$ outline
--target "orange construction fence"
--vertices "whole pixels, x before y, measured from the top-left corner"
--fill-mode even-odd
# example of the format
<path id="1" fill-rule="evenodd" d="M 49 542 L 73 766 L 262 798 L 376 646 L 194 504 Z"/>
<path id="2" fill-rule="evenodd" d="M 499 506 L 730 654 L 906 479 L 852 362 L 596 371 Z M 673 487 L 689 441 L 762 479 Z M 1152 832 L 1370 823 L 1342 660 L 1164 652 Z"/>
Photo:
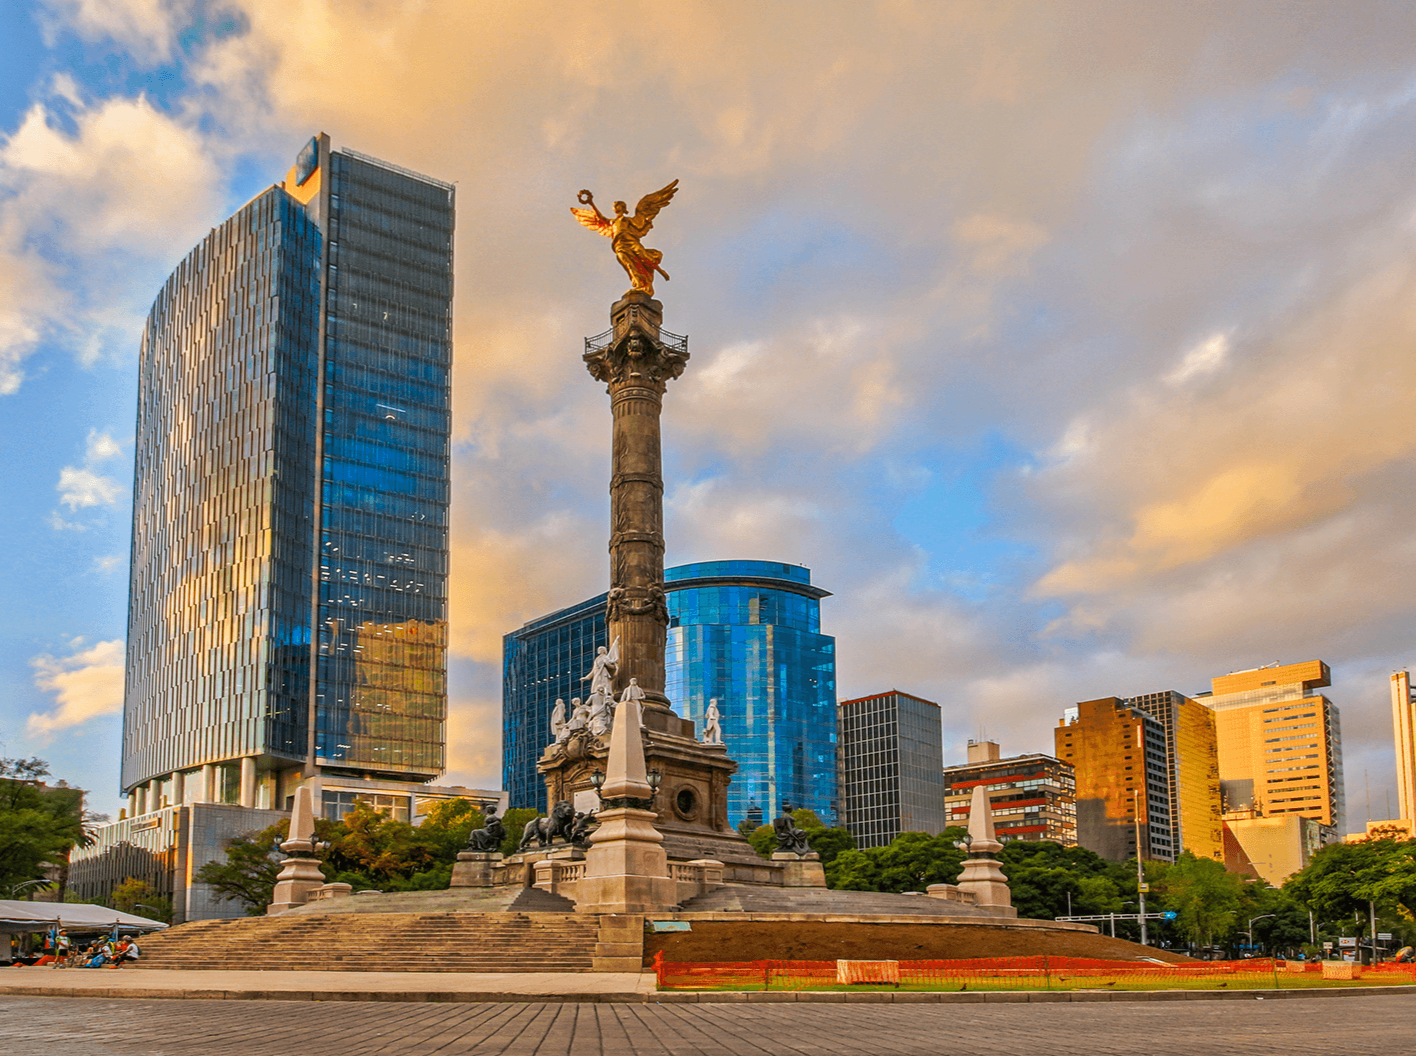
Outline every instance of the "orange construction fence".
<path id="1" fill-rule="evenodd" d="M 899 960 L 900 988 L 963 990 L 973 988 L 993 990 L 1078 989 L 1130 986 L 1162 988 L 1169 986 L 1232 986 L 1239 988 L 1309 985 L 1311 981 L 1291 978 L 1296 975 L 1320 977 L 1322 962 L 1287 962 L 1271 959 L 1175 964 L 1039 956 L 942 960 Z M 653 960 L 659 989 L 815 989 L 838 986 L 838 969 L 835 961 L 668 962 L 660 951 Z M 1416 983 L 1416 965 L 1385 964 L 1363 969 L 1366 976 L 1377 975 L 1381 983 Z"/>

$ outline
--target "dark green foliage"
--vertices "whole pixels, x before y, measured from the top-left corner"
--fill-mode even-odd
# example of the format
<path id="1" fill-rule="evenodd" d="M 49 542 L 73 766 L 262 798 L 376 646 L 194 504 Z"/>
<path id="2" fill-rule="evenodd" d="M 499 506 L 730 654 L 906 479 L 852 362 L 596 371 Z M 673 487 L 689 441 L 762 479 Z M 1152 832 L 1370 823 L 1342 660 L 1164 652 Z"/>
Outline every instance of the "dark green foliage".
<path id="1" fill-rule="evenodd" d="M 1124 866 L 1109 862 L 1093 852 L 1079 847 L 1068 848 L 1054 842 L 1014 840 L 1005 845 L 998 857 L 1009 882 L 1014 904 L 1022 918 L 1053 919 L 1062 916 L 1119 912 L 1123 909 L 1120 891 L 1128 879 Z"/>
<path id="2" fill-rule="evenodd" d="M 841 852 L 857 849 L 855 838 L 843 827 L 822 827 L 815 830 L 808 830 L 808 839 L 812 850 L 820 854 L 823 865 L 828 865 L 836 860 Z"/>
<path id="3" fill-rule="evenodd" d="M 1220 943 L 1230 934 L 1243 916 L 1251 898 L 1243 878 L 1226 870 L 1223 864 L 1212 859 L 1198 857 L 1187 851 L 1173 864 L 1148 867 L 1147 876 L 1165 909 L 1174 911 L 1178 914 L 1174 927 L 1196 945 L 1203 946 Z"/>
<path id="4" fill-rule="evenodd" d="M 508 855 L 515 853 L 518 849 L 524 828 L 527 823 L 535 818 L 544 816 L 544 812 L 528 808 L 514 808 L 508 810 L 503 816 L 503 820 L 507 833 L 501 847 L 501 853 Z"/>
<path id="5" fill-rule="evenodd" d="M 959 827 L 951 827 L 938 837 L 920 833 L 903 833 L 886 847 L 841 851 L 826 869 L 829 886 L 837 889 L 887 892 L 924 891 L 928 885 L 938 883 L 955 883 L 962 868 L 963 852 L 954 845 L 967 831 Z"/>
<path id="6" fill-rule="evenodd" d="M 1347 844 L 1334 844 L 1321 850 L 1307 867 L 1288 881 L 1284 889 L 1293 898 L 1311 908 L 1321 921 L 1333 921 L 1359 914 L 1366 918 L 1369 902 L 1402 910 L 1408 919 L 1416 913 L 1416 840 L 1379 839 Z"/>
<path id="7" fill-rule="evenodd" d="M 26 759 L 0 759 L 0 897 L 8 898 L 13 885 L 43 877 L 45 864 L 62 864 L 70 848 L 86 842 L 81 790 L 67 787 L 60 783 L 55 787 L 41 788 L 42 779 L 50 774 L 47 763 L 37 758 Z"/>
<path id="8" fill-rule="evenodd" d="M 433 852 L 437 860 L 449 863 L 455 860 L 457 853 L 465 850 L 470 832 L 485 825 L 483 813 L 468 799 L 452 799 L 433 804 L 418 829 L 424 842 Z"/>
<path id="9" fill-rule="evenodd" d="M 815 812 L 809 809 L 802 808 L 793 811 L 792 816 L 796 826 L 806 833 L 811 849 L 820 854 L 823 864 L 833 861 L 841 851 L 856 849 L 855 838 L 844 828 L 826 826 Z M 741 822 L 737 830 L 742 833 L 760 856 L 769 859 L 776 849 L 775 832 L 771 823 L 753 828 Z"/>

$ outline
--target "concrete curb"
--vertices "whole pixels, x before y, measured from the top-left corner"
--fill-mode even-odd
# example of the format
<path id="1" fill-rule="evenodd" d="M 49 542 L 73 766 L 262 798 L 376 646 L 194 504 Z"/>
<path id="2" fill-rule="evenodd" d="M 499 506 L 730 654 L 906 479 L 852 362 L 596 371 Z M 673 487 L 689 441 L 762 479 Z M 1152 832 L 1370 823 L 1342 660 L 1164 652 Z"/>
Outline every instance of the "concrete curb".
<path id="1" fill-rule="evenodd" d="M 461 991 L 362 991 L 99 987 L 79 989 L 38 985 L 0 987 L 0 996 L 34 996 L 94 999 L 160 999 L 434 1003 L 611 1003 L 638 1004 L 785 1003 L 913 1004 L 1123 1002 L 1245 1000 L 1280 1000 L 1355 997 L 1374 995 L 1416 996 L 1416 986 L 1397 985 L 1333 989 L 1117 991 L 875 992 L 793 991 L 743 992 L 703 992 L 685 991 L 551 994 Z"/>

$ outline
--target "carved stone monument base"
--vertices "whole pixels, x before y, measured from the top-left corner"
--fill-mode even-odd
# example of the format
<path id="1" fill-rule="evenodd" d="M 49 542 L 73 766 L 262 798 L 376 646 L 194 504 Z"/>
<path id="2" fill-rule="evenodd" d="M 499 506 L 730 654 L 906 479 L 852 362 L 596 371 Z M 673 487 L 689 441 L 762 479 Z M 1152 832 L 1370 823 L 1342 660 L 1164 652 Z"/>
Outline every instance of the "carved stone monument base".
<path id="1" fill-rule="evenodd" d="M 792 852 L 778 851 L 773 853 L 771 860 L 782 867 L 781 887 L 823 888 L 827 886 L 823 865 L 817 852 L 809 852 L 800 855 Z"/>
<path id="2" fill-rule="evenodd" d="M 267 915 L 278 915 L 292 908 L 306 904 L 313 893 L 324 887 L 326 882 L 317 859 L 292 857 L 285 860 L 274 889 L 273 901 L 267 908 Z"/>
<path id="3" fill-rule="evenodd" d="M 533 886 L 536 863 L 549 860 L 572 862 L 584 861 L 586 849 L 569 845 L 556 845 L 543 849 L 533 849 L 517 852 L 494 864 L 493 882 L 495 886 Z"/>
<path id="4" fill-rule="evenodd" d="M 1001 870 L 1001 863 L 989 856 L 966 858 L 957 886 L 960 891 L 972 895 L 975 906 L 992 908 L 997 914 L 1016 916 L 1018 911 L 1011 906 L 1011 894 L 1006 877 Z M 974 848 L 979 847 L 979 841 L 975 841 Z M 985 849 L 985 854 L 992 853 Z"/>
<path id="5" fill-rule="evenodd" d="M 482 852 L 464 851 L 457 854 L 457 861 L 453 867 L 450 887 L 493 887 L 495 866 L 503 860 L 503 855 L 497 852 Z"/>
<path id="6" fill-rule="evenodd" d="M 668 860 L 662 845 L 662 838 L 654 826 L 655 812 L 631 807 L 604 809 L 599 815 L 601 825 L 592 838 L 591 848 L 586 857 L 585 871 L 577 886 L 575 895 L 577 912 L 608 914 L 649 914 L 661 912 L 677 904 L 677 884 L 669 876 Z"/>

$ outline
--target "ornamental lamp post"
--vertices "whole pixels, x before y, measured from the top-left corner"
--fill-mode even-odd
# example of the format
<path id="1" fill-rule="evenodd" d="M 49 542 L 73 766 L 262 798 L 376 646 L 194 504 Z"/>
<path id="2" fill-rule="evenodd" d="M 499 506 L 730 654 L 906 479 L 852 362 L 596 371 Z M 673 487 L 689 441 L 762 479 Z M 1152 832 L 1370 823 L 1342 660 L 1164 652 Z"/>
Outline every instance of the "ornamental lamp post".
<path id="1" fill-rule="evenodd" d="M 1275 917 L 1277 914 L 1270 913 L 1268 914 L 1262 914 L 1248 920 L 1248 945 L 1252 956 L 1252 951 L 1254 946 L 1253 931 L 1253 925 L 1256 920 Z"/>

